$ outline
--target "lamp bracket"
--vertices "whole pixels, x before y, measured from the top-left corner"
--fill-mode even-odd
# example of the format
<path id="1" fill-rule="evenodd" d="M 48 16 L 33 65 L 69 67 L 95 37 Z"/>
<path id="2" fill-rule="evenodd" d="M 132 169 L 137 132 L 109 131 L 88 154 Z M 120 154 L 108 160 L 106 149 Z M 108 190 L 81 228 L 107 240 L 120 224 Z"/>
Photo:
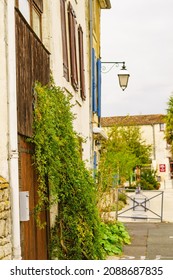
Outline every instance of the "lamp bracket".
<path id="1" fill-rule="evenodd" d="M 101 72 L 103 73 L 107 73 L 111 71 L 114 66 L 118 67 L 120 65 L 118 64 L 123 64 L 122 69 L 122 70 L 126 70 L 125 62 L 101 62 L 101 64 L 106 64 L 101 67 Z M 107 67 L 106 65 L 107 63 Z"/>

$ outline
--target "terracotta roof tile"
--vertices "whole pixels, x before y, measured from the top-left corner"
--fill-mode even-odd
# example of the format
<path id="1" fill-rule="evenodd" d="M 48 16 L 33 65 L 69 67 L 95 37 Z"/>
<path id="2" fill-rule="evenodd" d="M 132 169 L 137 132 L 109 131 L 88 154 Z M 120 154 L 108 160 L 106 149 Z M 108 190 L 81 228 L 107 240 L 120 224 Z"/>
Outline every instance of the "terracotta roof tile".
<path id="1" fill-rule="evenodd" d="M 165 115 L 161 114 L 153 114 L 149 115 L 137 115 L 129 116 L 131 115 L 123 116 L 104 117 L 101 118 L 101 126 L 104 127 L 108 127 L 116 125 L 147 125 L 156 124 L 165 123 Z"/>

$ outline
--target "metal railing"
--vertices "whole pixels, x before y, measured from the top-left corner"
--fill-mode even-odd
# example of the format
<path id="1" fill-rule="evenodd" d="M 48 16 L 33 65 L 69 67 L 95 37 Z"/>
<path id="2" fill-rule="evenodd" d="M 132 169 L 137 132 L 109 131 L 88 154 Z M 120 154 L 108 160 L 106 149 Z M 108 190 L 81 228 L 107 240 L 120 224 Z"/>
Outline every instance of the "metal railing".
<path id="1" fill-rule="evenodd" d="M 121 211 L 118 211 L 116 217 L 126 218 L 141 219 L 159 219 L 162 223 L 163 219 L 163 191 L 155 190 L 143 190 L 133 196 L 129 194 L 135 192 L 135 190 L 133 189 L 122 189 L 118 188 L 118 193 L 123 193 L 128 199 L 131 203 L 132 205 L 128 208 L 125 207 L 125 209 Z M 160 206 L 158 212 L 150 207 L 150 202 L 157 197 L 160 197 Z M 129 212 L 131 213 L 128 215 L 121 215 L 123 214 Z M 146 193 L 150 196 L 148 197 L 143 193 Z M 152 212 L 153 216 L 148 215 L 148 213 L 151 214 Z"/>

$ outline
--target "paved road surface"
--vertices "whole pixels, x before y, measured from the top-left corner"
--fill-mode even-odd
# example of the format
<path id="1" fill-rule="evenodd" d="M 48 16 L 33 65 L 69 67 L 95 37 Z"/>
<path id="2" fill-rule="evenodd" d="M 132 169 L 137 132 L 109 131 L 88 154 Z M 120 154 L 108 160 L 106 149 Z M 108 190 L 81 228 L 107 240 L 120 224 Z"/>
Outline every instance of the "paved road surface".
<path id="1" fill-rule="evenodd" d="M 125 225 L 131 237 L 132 244 L 130 245 L 124 246 L 123 255 L 120 259 L 142 259 L 153 260 L 157 259 L 166 260 L 173 260 L 173 223 L 157 223 L 133 222 L 127 223 L 126 221 Z"/>
<path id="2" fill-rule="evenodd" d="M 124 246 L 123 255 L 120 259 L 129 259 L 133 260 L 138 259 L 154 260 L 158 259 L 163 260 L 173 260 L 173 188 L 163 190 L 163 210 L 162 223 L 160 219 L 149 219 L 147 218 L 152 216 L 158 218 L 156 215 L 149 211 L 143 213 L 139 211 L 135 212 L 131 210 L 126 212 L 125 215 L 130 216 L 127 218 L 118 218 L 118 220 L 122 221 L 125 225 L 131 237 L 132 244 L 130 245 Z M 161 200 L 161 196 L 157 196 L 156 198 L 152 199 L 147 206 L 155 213 L 159 215 L 161 214 L 161 207 L 162 203 Z M 137 213 L 142 216 L 147 216 L 146 219 L 134 219 L 133 215 Z M 153 193 L 145 192 L 146 197 L 150 197 L 154 195 Z M 133 205 L 129 205 L 134 203 L 130 201 L 126 208 L 127 209 Z M 107 259 L 116 259 L 118 258 L 113 256 Z"/>

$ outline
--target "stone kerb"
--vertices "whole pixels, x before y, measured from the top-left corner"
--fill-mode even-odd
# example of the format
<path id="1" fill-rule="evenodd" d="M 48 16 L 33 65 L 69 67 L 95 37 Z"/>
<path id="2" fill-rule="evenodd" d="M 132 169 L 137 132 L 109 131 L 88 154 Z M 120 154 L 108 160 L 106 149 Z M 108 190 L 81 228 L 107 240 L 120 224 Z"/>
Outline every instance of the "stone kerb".
<path id="1" fill-rule="evenodd" d="M 12 253 L 11 234 L 11 222 L 10 203 L 10 198 L 9 185 L 7 181 L 1 176 L 0 177 L 0 260 L 8 260 L 12 259 Z"/>

